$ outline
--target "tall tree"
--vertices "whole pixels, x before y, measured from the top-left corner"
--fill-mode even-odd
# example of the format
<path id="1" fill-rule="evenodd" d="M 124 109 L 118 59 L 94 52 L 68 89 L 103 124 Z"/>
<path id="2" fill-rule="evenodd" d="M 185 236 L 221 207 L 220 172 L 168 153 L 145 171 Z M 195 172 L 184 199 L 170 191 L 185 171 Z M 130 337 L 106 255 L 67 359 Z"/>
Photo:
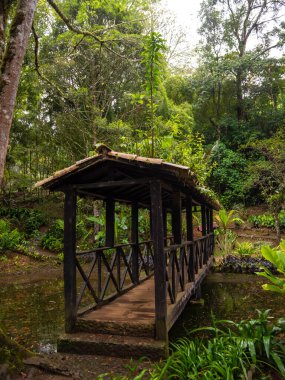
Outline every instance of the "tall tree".
<path id="1" fill-rule="evenodd" d="M 283 46 L 284 42 L 284 35 L 283 31 L 284 25 L 282 21 L 284 0 L 206 0 L 202 3 L 201 14 L 203 24 L 201 29 L 203 33 L 208 47 L 216 40 L 216 35 L 217 29 L 221 32 L 219 40 L 223 41 L 221 53 L 227 57 L 226 63 L 228 67 L 235 76 L 236 110 L 237 120 L 244 120 L 246 117 L 246 111 L 244 105 L 244 95 L 246 91 L 246 84 L 248 76 L 252 66 L 258 59 L 266 57 L 271 49 Z M 213 29 L 213 21 L 220 19 L 220 27 L 215 21 Z M 211 50 L 216 50 L 216 45 L 212 44 Z"/>
<path id="2" fill-rule="evenodd" d="M 18 0 L 15 12 L 13 1 L 2 0 L 0 4 L 0 62 L 1 66 L 0 75 L 0 184 L 2 183 L 4 172 L 4 167 L 8 148 L 10 131 L 17 92 L 20 77 L 21 69 L 36 8 L 37 0 Z M 10 15 L 14 15 L 11 20 Z"/>

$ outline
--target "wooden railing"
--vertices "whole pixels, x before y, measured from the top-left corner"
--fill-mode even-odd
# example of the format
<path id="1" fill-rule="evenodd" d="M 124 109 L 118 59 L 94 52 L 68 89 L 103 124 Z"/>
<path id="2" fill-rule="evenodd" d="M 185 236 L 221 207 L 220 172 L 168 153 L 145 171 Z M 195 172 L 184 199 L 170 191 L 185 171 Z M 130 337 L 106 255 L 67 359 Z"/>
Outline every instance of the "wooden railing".
<path id="1" fill-rule="evenodd" d="M 88 251 L 78 252 L 76 256 L 76 265 L 79 275 L 83 279 L 77 298 L 77 311 L 82 305 L 82 301 L 87 291 L 91 297 L 93 303 L 85 308 L 88 310 L 107 302 L 123 293 L 152 275 L 154 268 L 154 259 L 152 241 L 146 241 L 138 244 L 133 243 L 115 246 L 111 248 L 107 247 L 98 248 Z M 172 304 L 176 302 L 177 293 L 184 290 L 187 283 L 195 281 L 195 276 L 203 265 L 207 263 L 208 259 L 213 252 L 214 242 L 214 235 L 212 233 L 191 242 L 187 242 L 177 245 L 172 245 L 166 246 L 164 250 L 166 257 L 166 277 L 168 293 Z M 168 243 L 171 243 L 171 237 Z"/>
<path id="2" fill-rule="evenodd" d="M 202 267 L 207 263 L 210 256 L 212 255 L 214 246 L 214 234 L 211 233 L 207 235 L 197 239 L 192 242 L 191 241 L 176 245 L 172 245 L 165 248 L 166 260 L 167 265 L 166 270 L 166 277 L 168 294 L 172 304 L 176 303 L 177 292 L 184 291 L 186 283 L 195 282 L 195 276 Z"/>
<path id="3" fill-rule="evenodd" d="M 92 298 L 92 305 L 88 305 L 88 309 L 92 308 L 118 296 L 131 287 L 139 283 L 150 276 L 153 272 L 154 266 L 153 250 L 151 241 L 147 241 L 137 244 L 132 243 L 111 247 L 104 247 L 82 252 L 78 252 L 76 256 L 76 267 L 83 281 L 78 295 L 76 305 L 78 310 L 81 304 L 87 289 Z"/>

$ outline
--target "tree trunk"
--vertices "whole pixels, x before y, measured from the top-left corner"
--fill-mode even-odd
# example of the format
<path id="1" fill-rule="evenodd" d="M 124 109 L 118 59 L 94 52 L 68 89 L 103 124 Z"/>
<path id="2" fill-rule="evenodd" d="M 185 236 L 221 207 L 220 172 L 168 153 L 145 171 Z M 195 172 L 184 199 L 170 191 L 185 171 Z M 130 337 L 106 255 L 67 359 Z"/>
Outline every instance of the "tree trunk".
<path id="1" fill-rule="evenodd" d="M 22 65 L 34 16 L 37 0 L 18 0 L 18 3 L 16 11 L 10 30 L 9 38 L 1 64 L 0 83 L 0 185 L 2 184 L 4 173 L 4 167 L 8 148 L 9 138 L 13 114 Z"/>
<path id="2" fill-rule="evenodd" d="M 237 72 L 236 77 L 236 88 L 237 106 L 236 108 L 237 112 L 237 117 L 238 121 L 239 121 L 243 120 L 244 116 L 243 102 L 242 85 L 242 75 L 241 70 L 240 68 Z"/>

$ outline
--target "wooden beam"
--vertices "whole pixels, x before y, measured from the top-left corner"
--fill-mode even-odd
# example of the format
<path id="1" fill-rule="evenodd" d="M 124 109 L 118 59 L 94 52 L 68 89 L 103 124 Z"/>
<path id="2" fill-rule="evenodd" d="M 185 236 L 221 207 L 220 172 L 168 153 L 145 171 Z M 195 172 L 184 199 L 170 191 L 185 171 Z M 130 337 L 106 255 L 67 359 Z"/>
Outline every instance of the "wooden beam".
<path id="1" fill-rule="evenodd" d="M 98 195 L 90 191 L 78 190 L 77 193 L 80 196 L 85 196 L 95 198 L 100 200 L 104 200 L 107 198 L 101 195 Z"/>
<path id="2" fill-rule="evenodd" d="M 132 203 L 131 216 L 131 242 L 135 244 L 132 248 L 132 271 L 134 279 L 135 284 L 139 283 L 139 256 L 138 251 L 139 247 L 138 246 L 139 240 L 139 236 L 138 231 L 139 233 L 138 224 L 138 205 L 137 201 Z"/>
<path id="3" fill-rule="evenodd" d="M 106 208 L 105 229 L 106 233 L 105 240 L 105 245 L 109 247 L 113 247 L 114 246 L 115 234 L 115 203 L 113 199 L 110 198 L 106 200 Z"/>
<path id="4" fill-rule="evenodd" d="M 76 192 L 71 188 L 65 192 L 64 213 L 64 287 L 65 309 L 65 331 L 68 333 L 73 331 L 75 326 L 76 320 Z"/>
<path id="5" fill-rule="evenodd" d="M 207 233 L 206 218 L 206 213 L 205 206 L 203 205 L 201 205 L 201 209 L 202 225 L 202 236 L 205 236 Z"/>
<path id="6" fill-rule="evenodd" d="M 175 189 L 173 190 L 172 211 L 172 231 L 174 240 L 174 244 L 180 244 L 182 240 L 182 219 L 181 198 L 181 194 L 179 190 Z"/>
<path id="7" fill-rule="evenodd" d="M 76 184 L 73 186 L 77 189 L 97 189 L 119 187 L 126 186 L 130 186 L 142 184 L 146 184 L 146 185 L 150 182 L 151 178 L 141 178 L 137 179 L 129 179 L 114 181 L 107 181 L 91 183 L 81 184 Z"/>
<path id="8" fill-rule="evenodd" d="M 168 341 L 167 323 L 166 320 L 167 316 L 166 283 L 166 262 L 164 250 L 164 240 L 163 219 L 162 202 L 161 185 L 160 181 L 153 181 L 150 186 L 151 196 L 152 233 L 154 253 L 154 267 L 155 289 L 155 317 L 156 339 L 161 340 Z"/>

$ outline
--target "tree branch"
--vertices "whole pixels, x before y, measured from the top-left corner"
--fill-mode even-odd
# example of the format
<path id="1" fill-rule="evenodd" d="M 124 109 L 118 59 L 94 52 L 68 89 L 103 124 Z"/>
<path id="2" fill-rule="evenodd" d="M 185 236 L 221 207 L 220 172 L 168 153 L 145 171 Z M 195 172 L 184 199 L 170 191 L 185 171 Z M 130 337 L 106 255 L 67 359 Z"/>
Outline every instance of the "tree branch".
<path id="1" fill-rule="evenodd" d="M 39 38 L 37 34 L 33 22 L 32 27 L 32 32 L 34 39 L 35 43 L 34 52 L 34 57 L 35 69 L 39 77 L 46 82 L 51 86 L 56 89 L 56 90 L 60 96 L 64 99 L 70 104 L 74 106 L 75 106 L 74 102 L 66 97 L 60 88 L 54 83 L 48 79 L 45 75 L 41 73 L 40 69 L 38 56 L 39 46 Z"/>
<path id="2" fill-rule="evenodd" d="M 106 45 L 106 42 L 115 42 L 115 40 L 111 40 L 107 41 L 100 38 L 95 34 L 89 31 L 83 30 L 73 25 L 69 19 L 63 14 L 59 8 L 54 2 L 53 0 L 46 0 L 49 4 L 54 10 L 62 20 L 68 28 L 70 30 L 74 32 L 75 33 L 83 35 L 87 37 L 91 37 L 92 38 L 103 47 L 110 52 L 118 56 L 123 59 L 127 58 L 123 56 L 112 49 Z"/>
<path id="3" fill-rule="evenodd" d="M 255 26 L 257 25 L 259 21 L 266 6 L 267 2 L 267 0 L 264 0 L 262 5 L 256 17 L 252 22 L 252 26 L 248 29 L 248 31 L 246 35 L 246 40 L 247 40 Z"/>

